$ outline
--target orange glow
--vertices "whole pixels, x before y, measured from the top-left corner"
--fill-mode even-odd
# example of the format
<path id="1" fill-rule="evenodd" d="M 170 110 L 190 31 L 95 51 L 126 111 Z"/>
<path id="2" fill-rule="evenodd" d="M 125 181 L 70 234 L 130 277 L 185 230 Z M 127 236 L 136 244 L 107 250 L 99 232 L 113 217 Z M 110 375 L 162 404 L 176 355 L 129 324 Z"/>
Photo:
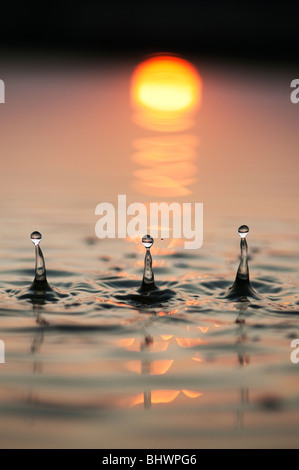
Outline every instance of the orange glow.
<path id="1" fill-rule="evenodd" d="M 143 393 L 139 393 L 139 394 L 133 397 L 123 400 L 120 401 L 120 405 L 121 405 L 125 407 L 130 406 L 128 407 L 133 407 L 144 403 L 144 395 Z"/>
<path id="2" fill-rule="evenodd" d="M 190 305 L 188 306 L 195 305 L 200 305 L 200 301 L 198 300 L 193 299 L 195 300 L 190 300 L 186 301 L 186 305 Z"/>
<path id="3" fill-rule="evenodd" d="M 155 404 L 156 403 L 169 403 L 175 400 L 175 398 L 179 395 L 180 391 L 174 390 L 156 390 L 151 392 L 151 403 Z"/>
<path id="4" fill-rule="evenodd" d="M 196 347 L 197 345 L 202 344 L 202 342 L 200 338 L 176 338 L 176 340 L 177 344 L 181 347 L 188 348 Z"/>
<path id="5" fill-rule="evenodd" d="M 201 357 L 196 356 L 191 358 L 193 359 L 192 360 L 199 362 L 203 362 L 203 359 L 199 358 Z"/>
<path id="6" fill-rule="evenodd" d="M 152 352 L 162 352 L 167 350 L 168 348 L 168 342 L 162 341 L 155 341 L 152 345 L 151 343 L 150 350 Z"/>
<path id="7" fill-rule="evenodd" d="M 182 391 L 184 395 L 188 397 L 189 398 L 197 398 L 203 395 L 202 394 L 202 393 L 197 392 L 189 390 L 183 389 Z"/>
<path id="8" fill-rule="evenodd" d="M 168 341 L 174 336 L 172 335 L 161 335 L 161 339 L 163 339 L 163 341 Z"/>
<path id="9" fill-rule="evenodd" d="M 159 317 L 160 316 L 173 315 L 175 315 L 178 311 L 178 309 L 176 309 L 166 312 L 162 311 L 158 312 Z"/>
<path id="10" fill-rule="evenodd" d="M 202 85 L 201 79 L 195 68 L 188 61 L 173 55 L 163 55 L 159 54 L 146 60 L 137 66 L 133 74 L 131 82 L 131 102 L 136 111 L 134 119 L 137 124 L 144 128 L 161 132 L 172 132 L 185 130 L 193 125 L 193 118 L 194 112 L 200 104 Z"/>
<path id="11" fill-rule="evenodd" d="M 175 360 L 156 360 L 158 361 L 153 361 L 151 364 L 150 371 L 151 369 L 151 375 L 162 375 L 166 373 L 171 367 L 174 361 Z"/>
<path id="12" fill-rule="evenodd" d="M 134 186 L 137 191 L 143 194 L 152 195 L 153 193 L 158 196 L 185 196 L 191 194 L 191 190 L 187 187 L 196 183 L 197 168 L 195 163 L 196 157 L 196 148 L 199 142 L 196 136 L 175 134 L 170 137 L 165 135 L 135 140 L 133 144 L 137 151 L 132 157 L 133 161 L 139 164 L 142 167 L 135 171 L 133 175 L 137 178 Z"/>
<path id="13" fill-rule="evenodd" d="M 170 55 L 162 55 L 148 59 L 140 64 L 136 69 L 132 81 L 132 102 L 150 109 L 162 112 L 179 112 L 193 108 L 197 105 L 199 100 L 200 78 L 195 68 L 186 60 Z"/>
<path id="14" fill-rule="evenodd" d="M 121 347 L 130 348 L 133 344 L 135 340 L 135 338 L 124 338 L 116 341 L 117 345 Z"/>
<path id="15" fill-rule="evenodd" d="M 209 329 L 209 327 L 207 327 L 199 326 L 198 328 L 201 332 L 205 334 Z"/>
<path id="16" fill-rule="evenodd" d="M 190 187 L 196 183 L 197 179 L 197 164 L 196 166 L 198 139 L 192 135 L 183 135 L 179 133 L 194 126 L 195 112 L 200 103 L 202 86 L 201 79 L 194 66 L 186 60 L 173 55 L 160 54 L 146 60 L 137 66 L 132 76 L 131 85 L 131 103 L 134 110 L 133 121 L 143 128 L 162 133 L 172 133 L 171 137 L 167 134 L 139 139 L 133 142 L 136 151 L 132 158 L 134 162 L 141 166 L 134 171 L 134 189 L 142 194 L 160 197 L 178 197 L 192 194 Z"/>
<path id="17" fill-rule="evenodd" d="M 141 361 L 137 360 L 133 360 L 135 361 L 128 361 L 126 364 L 126 365 L 129 370 L 138 374 L 141 374 L 142 369 L 142 365 Z"/>
<path id="18" fill-rule="evenodd" d="M 170 403 L 176 399 L 176 398 L 180 393 L 180 391 L 176 390 L 153 390 L 155 391 L 151 391 L 151 395 L 150 398 L 151 404 L 166 404 Z M 144 404 L 144 394 L 141 393 L 133 397 L 129 400 L 129 406 L 133 407 L 142 404 Z"/>

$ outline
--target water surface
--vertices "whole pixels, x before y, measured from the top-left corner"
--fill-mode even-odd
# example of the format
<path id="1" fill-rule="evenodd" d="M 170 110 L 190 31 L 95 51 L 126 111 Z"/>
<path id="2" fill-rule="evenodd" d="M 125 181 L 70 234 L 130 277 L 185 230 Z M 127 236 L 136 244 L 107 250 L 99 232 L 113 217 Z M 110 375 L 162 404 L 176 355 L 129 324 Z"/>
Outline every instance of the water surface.
<path id="1" fill-rule="evenodd" d="M 107 64 L 79 68 L 35 63 L 26 69 L 9 63 L 3 68 L 8 91 L 7 102 L 1 109 L 1 160 L 0 337 L 5 343 L 5 364 L 0 364 L 0 447 L 198 448 L 203 447 L 297 447 L 299 435 L 298 365 L 290 361 L 292 339 L 299 338 L 299 269 L 297 204 L 298 140 L 296 132 L 298 115 L 285 90 L 289 82 L 289 74 L 278 73 L 270 82 L 269 73 L 195 63 L 203 79 L 203 99 L 194 126 L 186 132 L 168 133 L 166 141 L 191 144 L 193 181 L 187 194 L 165 200 L 204 202 L 204 243 L 200 250 L 184 250 L 181 243 L 157 239 L 151 250 L 158 294 L 149 302 L 137 293 L 141 283 L 145 250 L 139 240 L 98 240 L 94 234 L 96 204 L 104 201 L 115 202 L 118 194 L 127 194 L 130 201 L 156 202 L 163 196 L 140 191 L 136 142 L 144 146 L 147 138 L 159 144 L 159 133 L 141 128 L 133 120 L 129 97 L 130 79 L 135 63 Z M 250 226 L 248 238 L 251 282 L 260 298 L 238 303 L 223 296 L 234 280 L 239 261 L 239 239 L 236 228 L 244 222 Z M 34 276 L 34 249 L 28 237 L 34 229 L 43 233 L 42 247 L 46 261 L 48 281 L 55 292 L 36 301 L 26 294 Z"/>

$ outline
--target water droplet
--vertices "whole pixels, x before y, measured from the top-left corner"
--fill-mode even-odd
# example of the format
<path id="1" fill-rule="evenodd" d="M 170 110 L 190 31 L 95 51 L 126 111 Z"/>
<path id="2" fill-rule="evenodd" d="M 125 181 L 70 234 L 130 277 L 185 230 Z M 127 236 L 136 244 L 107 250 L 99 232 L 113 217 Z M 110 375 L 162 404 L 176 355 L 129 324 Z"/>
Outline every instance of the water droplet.
<path id="1" fill-rule="evenodd" d="M 249 277 L 248 256 L 248 247 L 246 237 L 249 231 L 249 227 L 247 225 L 243 225 L 238 228 L 238 232 L 241 238 L 240 245 L 240 261 L 234 284 L 228 289 L 227 298 L 238 300 L 240 302 L 247 302 L 248 297 L 258 298 L 258 294 L 254 290 L 251 285 Z"/>
<path id="2" fill-rule="evenodd" d="M 149 248 L 153 245 L 154 241 L 152 237 L 149 235 L 145 235 L 142 239 L 142 244 L 143 244 L 145 248 Z"/>
<path id="3" fill-rule="evenodd" d="M 34 245 L 38 245 L 40 243 L 42 236 L 40 232 L 36 231 L 32 232 L 30 237 L 32 242 Z"/>
<path id="4" fill-rule="evenodd" d="M 141 289 L 146 291 L 153 290 L 155 287 L 154 280 L 154 276 L 152 268 L 152 257 L 149 248 L 153 245 L 154 241 L 152 237 L 150 235 L 146 235 L 142 238 L 142 242 L 145 248 L 146 248 L 146 252 L 144 262 L 144 266 L 143 279 Z"/>
<path id="5" fill-rule="evenodd" d="M 46 278 L 46 270 L 44 258 L 40 245 L 40 240 L 41 242 L 42 237 L 41 233 L 37 231 L 33 231 L 30 236 L 31 240 L 35 247 L 35 261 L 36 259 L 35 268 L 35 278 L 31 287 L 31 289 L 37 288 L 41 290 L 47 290 L 49 287 Z"/>
<path id="6" fill-rule="evenodd" d="M 239 227 L 238 232 L 241 238 L 245 238 L 247 235 L 249 231 L 249 227 L 247 225 L 243 225 Z"/>

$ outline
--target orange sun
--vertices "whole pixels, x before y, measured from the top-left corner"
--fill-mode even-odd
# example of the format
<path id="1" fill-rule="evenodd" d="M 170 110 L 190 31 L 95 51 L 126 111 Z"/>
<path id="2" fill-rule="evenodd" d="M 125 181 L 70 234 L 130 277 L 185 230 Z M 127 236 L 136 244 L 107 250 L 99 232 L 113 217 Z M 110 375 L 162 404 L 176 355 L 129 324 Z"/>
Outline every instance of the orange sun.
<path id="1" fill-rule="evenodd" d="M 172 55 L 159 55 L 146 60 L 136 68 L 132 78 L 131 96 L 134 105 L 140 107 L 144 107 L 150 110 L 168 114 L 185 112 L 195 108 L 199 105 L 201 90 L 201 79 L 195 68 L 187 61 Z"/>

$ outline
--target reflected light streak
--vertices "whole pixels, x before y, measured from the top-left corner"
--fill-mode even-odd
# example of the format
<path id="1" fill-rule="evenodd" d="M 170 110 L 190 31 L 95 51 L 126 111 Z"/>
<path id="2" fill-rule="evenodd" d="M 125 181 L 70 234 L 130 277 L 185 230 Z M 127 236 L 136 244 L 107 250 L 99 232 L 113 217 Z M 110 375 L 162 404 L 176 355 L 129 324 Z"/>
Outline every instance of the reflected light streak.
<path id="1" fill-rule="evenodd" d="M 196 148 L 199 143 L 198 139 L 194 136 L 190 135 L 173 135 L 171 136 L 158 136 L 135 140 L 133 144 L 137 151 L 132 157 L 133 161 L 142 167 L 134 172 L 135 180 L 134 187 L 139 193 L 164 197 L 186 196 L 192 193 L 189 187 L 196 182 L 197 167 L 195 163 L 196 155 Z"/>
<path id="2" fill-rule="evenodd" d="M 183 389 L 182 388 L 182 393 L 189 398 L 193 399 L 202 396 L 202 393 L 194 391 Z"/>
<path id="3" fill-rule="evenodd" d="M 176 338 L 176 341 L 179 346 L 185 348 L 192 348 L 202 344 L 202 340 L 199 338 Z"/>
<path id="4" fill-rule="evenodd" d="M 142 341 L 136 339 L 131 337 L 118 339 L 116 343 L 119 347 L 123 347 L 131 351 L 139 351 L 143 354 L 146 353 L 144 358 L 125 362 L 126 368 L 131 371 L 140 375 L 148 375 L 157 376 L 167 374 L 175 362 L 175 359 L 165 359 L 151 360 L 151 353 L 162 352 L 166 351 L 170 342 L 174 340 L 180 347 L 191 348 L 203 343 L 200 338 L 181 337 L 179 338 L 173 335 L 160 335 L 160 339 L 155 340 L 151 335 L 147 334 Z M 118 406 L 125 407 L 133 407 L 138 405 L 142 405 L 146 408 L 150 408 L 152 404 L 168 404 L 174 401 L 180 394 L 189 399 L 195 399 L 201 397 L 202 393 L 198 391 L 183 388 L 179 390 L 152 390 L 149 388 L 142 393 L 129 397 L 124 398 L 119 400 Z M 203 360 L 199 355 L 197 350 L 194 356 L 190 356 L 192 360 L 202 362 Z M 186 330 L 191 331 L 190 326 L 186 326 Z"/>
<path id="5" fill-rule="evenodd" d="M 152 390 L 148 398 L 146 399 L 150 401 L 147 405 L 148 406 L 152 404 L 168 404 L 174 401 L 180 393 L 180 391 L 176 390 Z M 142 404 L 146 405 L 145 404 L 145 398 L 144 394 L 141 393 L 136 396 L 131 398 L 129 406 L 133 407 Z"/>
<path id="6" fill-rule="evenodd" d="M 137 66 L 133 74 L 131 82 L 131 103 L 134 110 L 133 121 L 144 129 L 168 134 L 153 136 L 133 141 L 133 145 L 136 151 L 132 157 L 133 161 L 140 166 L 134 173 L 135 178 L 134 187 L 139 193 L 157 197 L 182 197 L 192 194 L 190 187 L 197 182 L 196 149 L 200 141 L 193 135 L 186 135 L 177 133 L 192 127 L 194 115 L 199 106 L 201 99 L 202 81 L 194 66 L 187 61 L 174 55 L 159 54 L 146 60 Z"/>

